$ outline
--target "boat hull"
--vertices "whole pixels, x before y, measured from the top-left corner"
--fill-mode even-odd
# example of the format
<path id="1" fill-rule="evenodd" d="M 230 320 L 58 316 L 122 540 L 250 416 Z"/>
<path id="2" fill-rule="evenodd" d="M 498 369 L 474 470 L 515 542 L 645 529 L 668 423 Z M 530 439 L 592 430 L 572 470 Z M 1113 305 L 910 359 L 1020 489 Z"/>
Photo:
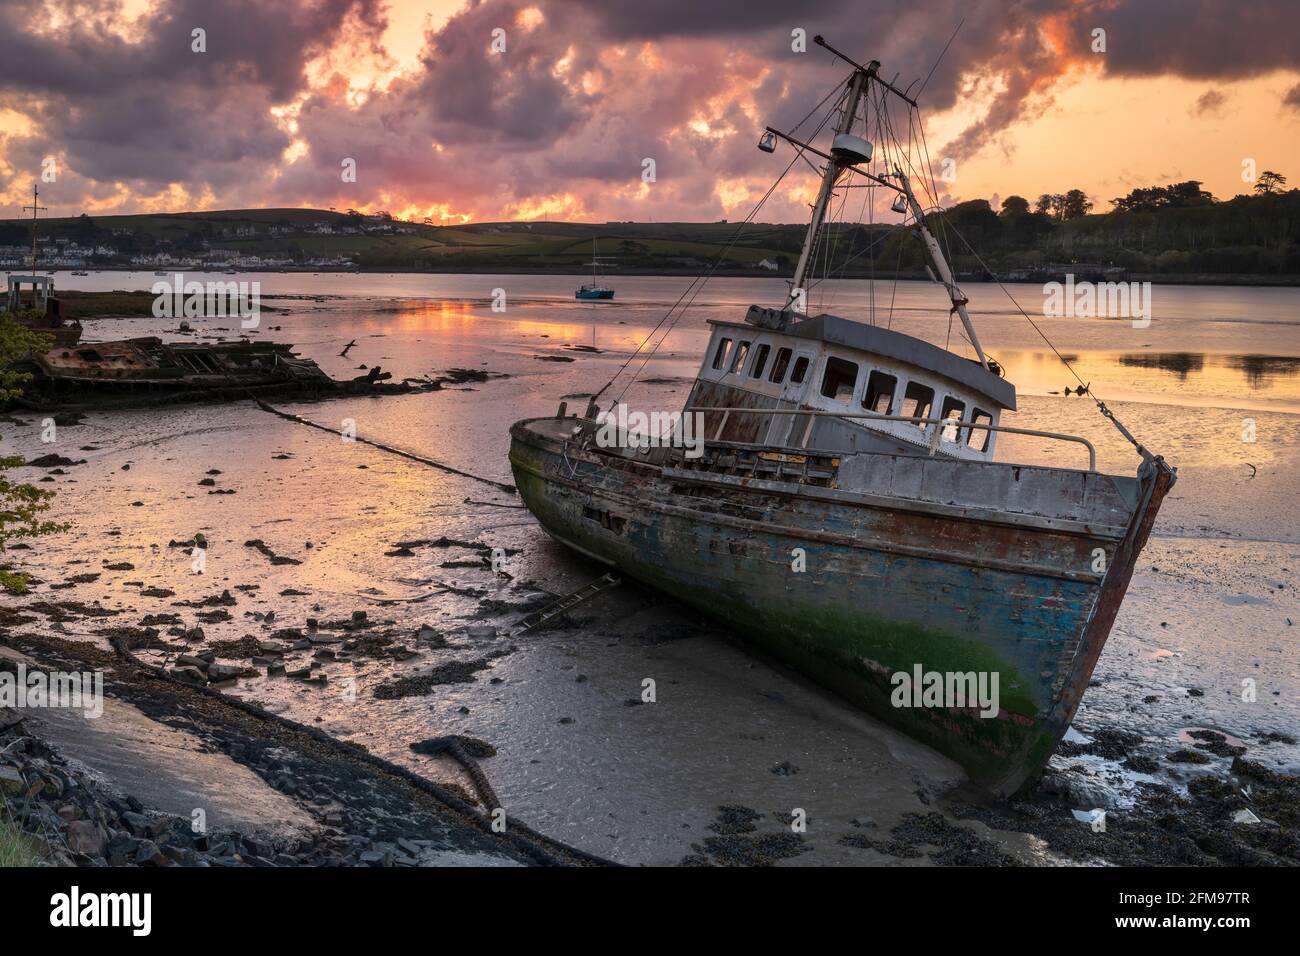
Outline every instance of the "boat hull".
<path id="1" fill-rule="evenodd" d="M 1037 528 L 1017 520 L 953 516 L 950 510 L 865 503 L 831 493 L 792 492 L 780 482 L 719 483 L 705 479 L 696 489 L 680 470 L 639 462 L 618 462 L 540 433 L 525 421 L 512 430 L 511 462 L 520 496 L 545 529 L 558 540 L 716 618 L 742 640 L 777 656 L 854 703 L 958 761 L 976 783 L 999 795 L 1011 794 L 1036 777 L 1064 733 L 1083 693 L 1166 485 L 1165 472 L 1153 471 L 1126 526 L 1095 531 L 1060 522 Z M 981 705 L 968 699 L 965 706 L 928 705 L 900 687 L 899 674 L 924 673 L 998 675 L 997 715 L 980 717 Z M 1113 557 L 1107 571 L 1094 573 L 1088 561 L 1097 547 Z"/>
<path id="2" fill-rule="evenodd" d="M 597 290 L 579 290 L 575 291 L 575 299 L 580 300 L 612 300 L 615 294 L 614 290 L 608 289 L 599 289 Z"/>

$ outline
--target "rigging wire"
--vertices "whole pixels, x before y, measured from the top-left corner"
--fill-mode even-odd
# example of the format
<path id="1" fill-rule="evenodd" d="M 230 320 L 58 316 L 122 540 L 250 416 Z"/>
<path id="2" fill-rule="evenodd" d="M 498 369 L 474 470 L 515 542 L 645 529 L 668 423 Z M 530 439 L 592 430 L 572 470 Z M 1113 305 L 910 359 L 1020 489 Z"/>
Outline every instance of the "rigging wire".
<path id="1" fill-rule="evenodd" d="M 647 352 L 637 370 L 619 394 L 617 401 L 621 400 L 653 355 L 663 343 L 717 269 L 750 221 L 754 218 L 793 167 L 804 155 L 804 148 L 798 148 L 796 155 L 746 218 L 739 226 L 715 261 L 708 273 L 701 277 L 695 277 L 646 338 L 633 352 L 605 385 L 593 395 L 591 401 L 595 402 L 619 377 L 654 336 L 689 294 L 690 298 L 686 303 L 655 346 Z M 847 90 L 838 87 L 831 90 L 793 129 L 798 129 L 838 91 L 841 99 L 847 97 Z M 824 116 L 810 138 L 815 137 L 825 126 L 838 109 L 839 99 L 835 106 Z"/>

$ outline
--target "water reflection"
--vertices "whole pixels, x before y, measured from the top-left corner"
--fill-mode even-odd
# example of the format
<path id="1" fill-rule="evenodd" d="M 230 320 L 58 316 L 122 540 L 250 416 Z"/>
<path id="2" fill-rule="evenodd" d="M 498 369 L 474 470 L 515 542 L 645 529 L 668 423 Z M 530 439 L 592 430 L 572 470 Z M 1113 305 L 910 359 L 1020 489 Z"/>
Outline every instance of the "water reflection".
<path id="1" fill-rule="evenodd" d="M 1231 356 L 1227 364 L 1243 372 L 1250 386 L 1257 389 L 1265 386 L 1278 377 L 1295 375 L 1300 372 L 1300 357 L 1257 355 Z"/>
<path id="2" fill-rule="evenodd" d="M 1180 352 L 1181 353 L 1146 353 L 1123 355 L 1119 356 L 1119 363 L 1125 367 L 1152 368 L 1174 373 L 1181 381 L 1185 381 L 1190 373 L 1203 371 L 1205 356 L 1201 354 Z"/>
<path id="3" fill-rule="evenodd" d="M 1248 355 L 1209 356 L 1210 368 L 1229 368 L 1242 373 L 1249 387 L 1257 390 L 1273 385 L 1276 378 L 1300 374 L 1300 357 L 1247 354 Z M 1119 364 L 1126 367 L 1153 369 L 1169 372 L 1177 376 L 1180 381 L 1186 382 L 1190 374 L 1206 371 L 1207 356 L 1202 353 L 1180 352 L 1124 354 L 1118 357 Z"/>

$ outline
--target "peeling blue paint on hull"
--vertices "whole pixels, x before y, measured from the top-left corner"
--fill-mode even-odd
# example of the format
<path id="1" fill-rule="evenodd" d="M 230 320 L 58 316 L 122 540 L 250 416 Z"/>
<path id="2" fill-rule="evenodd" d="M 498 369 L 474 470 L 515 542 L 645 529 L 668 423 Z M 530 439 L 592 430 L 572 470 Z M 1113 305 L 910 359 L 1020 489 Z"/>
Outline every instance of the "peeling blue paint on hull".
<path id="1" fill-rule="evenodd" d="M 559 450 L 521 425 L 515 427 L 510 460 L 524 502 L 553 537 L 727 624 L 738 637 L 782 659 L 854 703 L 958 761 L 977 783 L 998 794 L 1012 793 L 1038 774 L 1067 727 L 1088 677 L 1078 673 L 1089 640 L 1109 575 L 1063 574 L 1052 571 L 1089 553 L 1094 544 L 1113 551 L 1115 540 L 986 526 L 990 559 L 978 562 L 956 554 L 945 539 L 960 539 L 950 520 L 931 516 L 864 516 L 861 506 L 826 502 L 763 500 L 751 492 L 696 501 L 653 468 L 610 467 L 574 448 Z M 996 717 L 979 717 L 976 707 L 894 707 L 892 675 L 911 672 L 918 663 L 924 671 L 998 673 L 1000 709 Z M 898 545 L 919 535 L 933 543 L 927 555 Z M 870 517 L 880 519 L 869 536 L 860 533 Z M 801 549 L 805 572 L 794 570 Z M 1003 551 L 1009 560 L 990 560 Z"/>

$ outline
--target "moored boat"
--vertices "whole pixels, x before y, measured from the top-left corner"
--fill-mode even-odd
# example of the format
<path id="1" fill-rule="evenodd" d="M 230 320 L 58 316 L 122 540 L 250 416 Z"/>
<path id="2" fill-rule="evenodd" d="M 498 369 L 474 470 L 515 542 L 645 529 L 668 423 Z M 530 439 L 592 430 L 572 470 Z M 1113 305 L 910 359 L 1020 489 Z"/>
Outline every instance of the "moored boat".
<path id="1" fill-rule="evenodd" d="M 593 237 L 592 272 L 592 281 L 581 286 L 575 292 L 575 300 L 612 300 L 615 294 L 615 290 L 598 282 L 598 271 L 602 260 L 610 258 L 597 256 L 597 240 Z"/>
<path id="2" fill-rule="evenodd" d="M 597 391 L 585 413 L 519 421 L 511 429 L 510 461 L 522 499 L 544 528 L 561 543 L 726 623 L 738 638 L 774 654 L 850 700 L 958 761 L 976 783 L 1001 796 L 1033 783 L 1074 717 L 1175 470 L 1135 441 L 1096 397 L 1096 407 L 1130 439 L 1141 462 L 1134 476 L 1101 474 L 1090 442 L 1080 437 L 1001 423 L 1002 414 L 1016 409 L 1016 390 L 982 347 L 956 281 L 900 161 L 872 173 L 872 144 L 854 133 L 860 109 L 894 96 L 916 109 L 916 102 L 877 75 L 878 62 L 863 66 L 832 50 L 851 64 L 829 153 L 769 127 L 759 147 L 771 153 L 777 136 L 824 159 L 822 183 L 789 294 L 779 307 L 750 306 L 742 321 L 712 320 L 709 344 L 685 406 L 669 434 L 634 426 L 621 407 L 602 412 Z M 806 290 L 830 200 L 853 177 L 895 194 L 893 209 L 909 219 L 975 355 L 966 357 L 900 332 L 830 314 L 806 315 Z M 1030 435 L 1075 449 L 1088 467 L 1032 465 L 996 460 L 997 437 L 1007 433 Z"/>

